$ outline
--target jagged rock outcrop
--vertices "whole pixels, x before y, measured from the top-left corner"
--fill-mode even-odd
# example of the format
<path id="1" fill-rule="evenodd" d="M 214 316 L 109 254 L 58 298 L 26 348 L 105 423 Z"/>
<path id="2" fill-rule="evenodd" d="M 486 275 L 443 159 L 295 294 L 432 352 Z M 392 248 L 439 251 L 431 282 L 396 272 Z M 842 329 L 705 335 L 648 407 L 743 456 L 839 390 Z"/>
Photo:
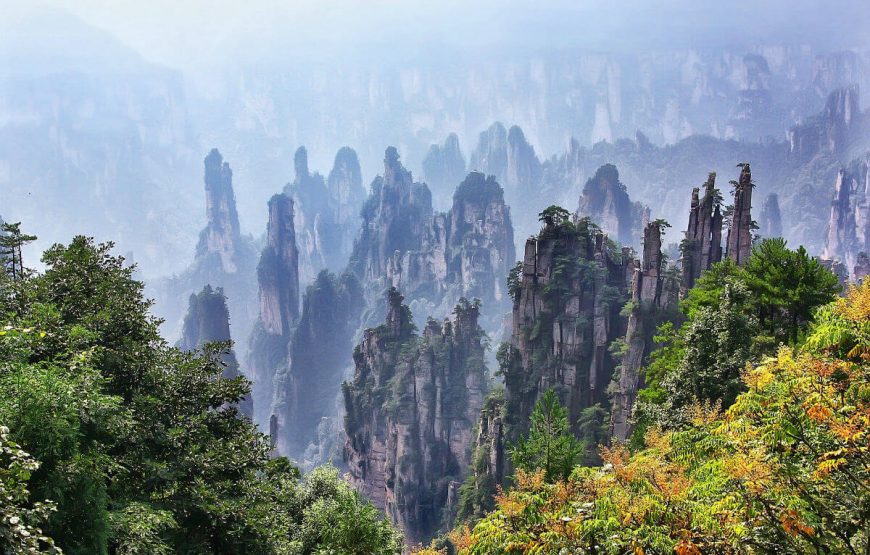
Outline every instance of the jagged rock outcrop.
<path id="1" fill-rule="evenodd" d="M 336 154 L 333 167 L 326 181 L 319 172 L 310 172 L 307 151 L 303 145 L 296 150 L 294 157 L 295 179 L 284 187 L 284 193 L 294 200 L 296 237 L 299 248 L 300 284 L 310 284 L 322 269 L 328 269 L 334 272 L 343 269 L 351 253 L 354 239 L 360 223 L 359 212 L 365 197 L 361 182 L 361 172 L 356 152 L 348 147 L 341 148 Z"/>
<path id="2" fill-rule="evenodd" d="M 399 155 L 395 147 L 388 147 L 385 152 L 383 176 L 379 176 L 372 182 L 370 194 L 362 209 L 362 230 L 353 251 L 349 267 L 363 282 L 381 280 L 386 274 L 389 261 L 394 254 L 421 250 L 432 226 L 433 213 L 430 192 L 425 184 L 414 182 L 411 173 L 403 167 L 399 160 Z"/>
<path id="3" fill-rule="evenodd" d="M 422 174 L 425 181 L 431 190 L 435 203 L 442 206 L 447 204 L 456 186 L 462 181 L 466 174 L 466 162 L 461 150 L 458 136 L 454 133 L 450 133 L 441 145 L 432 144 L 422 162 Z"/>
<path id="4" fill-rule="evenodd" d="M 399 162 L 397 151 L 391 147 L 386 152 L 384 176 L 374 179 L 370 196 L 363 211 L 363 227 L 349 266 L 365 285 L 371 307 L 387 287 L 395 287 L 403 292 L 416 315 L 446 316 L 461 296 L 482 299 L 485 312 L 484 321 L 492 320 L 507 303 L 503 280 L 515 257 L 512 222 L 502 189 L 492 176 L 488 177 L 478 172 L 471 172 L 456 190 L 449 213 L 433 213 L 429 191 L 425 184 L 413 182 L 412 175 Z"/>
<path id="5" fill-rule="evenodd" d="M 740 176 L 738 182 L 731 182 L 734 186 L 734 202 L 730 226 L 728 231 L 726 255 L 739 265 L 745 264 L 751 254 L 754 224 L 751 214 L 752 196 L 752 191 L 755 186 L 752 182 L 750 165 L 742 162 Z"/>
<path id="6" fill-rule="evenodd" d="M 853 277 L 856 282 L 861 283 L 870 273 L 870 257 L 866 252 L 862 251 L 857 254 L 856 263 L 854 267 Z"/>
<path id="7" fill-rule="evenodd" d="M 504 413 L 505 407 L 504 388 L 497 388 L 490 392 L 486 398 L 478 420 L 477 433 L 472 452 L 470 473 L 460 491 L 460 497 L 455 516 L 462 521 L 481 518 L 494 508 L 494 497 L 499 487 L 505 483 L 507 467 L 506 460 L 508 454 L 505 448 Z"/>
<path id="8" fill-rule="evenodd" d="M 782 223 L 781 214 L 778 197 L 777 193 L 770 193 L 765 199 L 762 206 L 759 222 L 759 235 L 765 238 L 782 237 Z"/>
<path id="9" fill-rule="evenodd" d="M 834 187 L 834 192 L 826 230 L 822 258 L 841 261 L 848 268 L 847 273 L 856 280 L 860 279 L 858 266 L 862 267 L 860 271 L 863 278 L 863 260 L 859 261 L 859 256 L 870 251 L 870 154 L 855 161 L 839 170 Z"/>
<path id="10" fill-rule="evenodd" d="M 672 282 L 665 283 L 662 250 L 663 226 L 661 222 L 651 222 L 644 228 L 643 255 L 640 266 L 635 263 L 631 285 L 631 306 L 624 342 L 624 351 L 614 380 L 615 386 L 611 401 L 611 436 L 618 441 L 626 441 L 632 432 L 631 417 L 638 391 L 642 385 L 640 370 L 653 346 L 652 337 L 667 308 L 675 304 L 676 288 Z M 693 189 L 693 197 L 697 198 L 697 189 Z"/>
<path id="11" fill-rule="evenodd" d="M 269 418 L 273 392 L 273 381 L 275 373 L 279 366 L 286 363 L 291 333 L 299 317 L 299 286 L 298 251 L 295 237 L 293 200 L 283 194 L 275 194 L 268 203 L 269 216 L 266 235 L 266 245 L 262 251 L 257 269 L 260 315 L 249 342 L 249 367 L 253 383 L 252 390 L 255 408 L 255 421 L 264 429 Z"/>
<path id="12" fill-rule="evenodd" d="M 722 257 L 721 238 L 723 219 L 720 209 L 722 199 L 721 194 L 715 186 L 716 173 L 711 171 L 704 186 L 704 197 L 699 200 L 699 188 L 693 188 L 688 227 L 681 245 L 682 283 L 683 294 L 692 287 L 703 271 L 713 264 L 720 261 Z"/>
<path id="13" fill-rule="evenodd" d="M 532 191 L 541 179 L 542 167 L 533 147 L 529 144 L 522 130 L 517 126 L 513 126 L 507 131 L 501 122 L 496 122 L 479 135 L 478 143 L 472 154 L 469 165 L 471 169 L 495 176 L 498 181 L 504 185 L 508 198 L 512 200 L 522 198 L 521 195 Z"/>
<path id="14" fill-rule="evenodd" d="M 810 118 L 804 123 L 791 128 L 788 133 L 789 151 L 791 156 L 800 161 L 808 161 L 820 153 L 842 155 L 855 134 L 862 127 L 858 124 L 862 118 L 860 107 L 858 86 L 853 85 L 833 90 L 828 96 L 824 109 L 821 114 Z"/>
<path id="15" fill-rule="evenodd" d="M 221 288 L 214 289 L 207 284 L 198 294 L 191 294 L 188 304 L 188 311 L 183 323 L 182 335 L 177 345 L 179 349 L 186 351 L 195 351 L 203 348 L 208 343 L 231 343 L 229 311 L 224 293 Z M 231 346 L 221 354 L 221 361 L 224 366 L 223 374 L 224 378 L 235 379 L 242 375 L 239 369 L 239 365 L 234 351 Z M 248 396 L 239 403 L 239 410 L 244 414 L 250 417 L 253 410 L 252 399 Z"/>
<path id="16" fill-rule="evenodd" d="M 649 219 L 649 211 L 641 204 L 630 200 L 625 186 L 620 182 L 618 169 L 613 164 L 606 164 L 598 168 L 593 177 L 586 181 L 576 213 L 577 217 L 588 217 L 598 225 L 610 237 L 627 246 L 638 245 L 643 227 L 643 221 Z"/>
<path id="17" fill-rule="evenodd" d="M 292 335 L 289 350 L 289 361 L 279 368 L 274 379 L 274 396 L 271 409 L 276 430 L 276 446 L 279 453 L 289 456 L 307 468 L 340 457 L 338 426 L 341 384 L 350 365 L 353 334 L 357 330 L 364 302 L 361 286 L 353 274 L 345 273 L 340 278 L 323 269 L 306 291 L 301 315 Z"/>
<path id="18" fill-rule="evenodd" d="M 479 305 L 463 299 L 455 308 L 453 319 L 442 323 L 429 319 L 421 335 L 416 335 L 410 311 L 397 290 L 391 288 L 388 298 L 388 313 L 384 324 L 365 331 L 363 339 L 354 352 L 354 377 L 343 385 L 347 439 L 345 455 L 352 484 L 386 512 L 391 521 L 402 529 L 409 544 L 426 541 L 449 523 L 441 511 L 455 495 L 469 468 L 471 447 L 474 442 L 474 424 L 480 413 L 486 389 L 484 357 L 486 337 L 478 324 Z"/>
<path id="19" fill-rule="evenodd" d="M 545 225 L 538 236 L 527 239 L 522 265 L 512 271 L 509 281 L 513 302 L 512 330 L 510 340 L 498 350 L 505 386 L 505 413 L 506 441 L 513 441 L 526 430 L 535 401 L 546 389 L 555 388 L 568 411 L 570 423 L 576 425 L 583 409 L 607 401 L 607 389 L 618 361 L 609 350 L 609 344 L 626 333 L 620 310 L 628 298 L 628 286 L 634 267 L 628 247 L 618 253 L 611 241 L 587 219 L 567 222 L 566 215 L 545 214 Z"/>

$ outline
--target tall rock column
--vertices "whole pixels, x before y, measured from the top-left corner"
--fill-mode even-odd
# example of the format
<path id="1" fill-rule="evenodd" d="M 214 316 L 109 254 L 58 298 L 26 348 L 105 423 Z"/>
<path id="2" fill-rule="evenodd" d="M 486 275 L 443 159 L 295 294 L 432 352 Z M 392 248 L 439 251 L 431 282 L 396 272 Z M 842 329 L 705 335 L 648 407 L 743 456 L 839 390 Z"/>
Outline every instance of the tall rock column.
<path id="1" fill-rule="evenodd" d="M 753 222 L 751 214 L 752 192 L 754 185 L 751 180 L 751 172 L 749 163 L 743 163 L 739 179 L 735 184 L 734 197 L 734 205 L 731 224 L 728 234 L 727 245 L 727 256 L 740 266 L 744 265 L 750 256 L 752 247 L 752 240 Z"/>
<path id="2" fill-rule="evenodd" d="M 201 232 L 197 250 L 197 257 L 209 253 L 219 254 L 224 273 L 235 273 L 237 269 L 237 254 L 239 243 L 241 242 L 240 229 L 232 182 L 232 171 L 217 149 L 212 149 L 204 160 L 205 172 L 204 178 L 206 193 L 206 205 L 207 227 Z"/>
<path id="3" fill-rule="evenodd" d="M 625 441 L 632 432 L 631 417 L 638 391 L 641 386 L 640 370 L 652 347 L 652 337 L 659 319 L 657 313 L 667 306 L 669 295 L 663 294 L 662 263 L 661 243 L 662 239 L 662 226 L 660 222 L 652 222 L 645 227 L 642 265 L 634 270 L 631 287 L 632 291 L 632 306 L 625 338 L 625 352 L 622 357 L 615 380 L 617 387 L 611 399 L 611 436 L 617 440 Z M 696 189 L 693 196 L 697 198 Z"/>
<path id="4" fill-rule="evenodd" d="M 288 346 L 292 330 L 299 316 L 299 280 L 298 257 L 294 225 L 293 201 L 283 193 L 272 196 L 268 204 L 269 218 L 267 226 L 266 245 L 262 251 L 257 269 L 260 315 L 251 337 L 249 364 L 253 381 L 253 396 L 256 409 L 255 421 L 264 428 L 269 417 L 274 376 L 278 366 L 286 362 Z"/>

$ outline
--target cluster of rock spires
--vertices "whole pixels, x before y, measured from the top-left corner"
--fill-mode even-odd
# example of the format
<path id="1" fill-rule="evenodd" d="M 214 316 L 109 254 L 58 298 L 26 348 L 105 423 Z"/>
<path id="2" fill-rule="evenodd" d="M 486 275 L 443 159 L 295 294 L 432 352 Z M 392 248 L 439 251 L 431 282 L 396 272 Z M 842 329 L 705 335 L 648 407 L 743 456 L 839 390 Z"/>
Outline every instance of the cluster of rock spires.
<path id="1" fill-rule="evenodd" d="M 832 268 L 839 263 L 846 265 L 843 270 L 847 277 L 861 282 L 870 272 L 870 260 L 867 255 L 870 251 L 870 156 L 866 156 L 839 170 L 836 180 L 827 228 L 825 234 L 825 246 L 822 256 Z"/>
<path id="2" fill-rule="evenodd" d="M 720 193 L 715 186 L 716 173 L 710 173 L 704 187 L 704 196 L 699 200 L 699 187 L 692 190 L 689 221 L 682 248 L 682 286 L 684 292 L 694 286 L 695 282 L 704 270 L 712 264 L 720 261 L 722 257 L 721 239 L 723 218 L 720 208 L 722 198 Z"/>
<path id="3" fill-rule="evenodd" d="M 472 171 L 456 189 L 450 211 L 443 213 L 433 211 L 430 191 L 425 184 L 414 181 L 411 173 L 402 166 L 396 148 L 390 147 L 385 151 L 384 174 L 373 181 L 370 195 L 362 210 L 362 230 L 351 257 L 349 268 L 366 287 L 369 307 L 377 306 L 377 301 L 387 288 L 396 287 L 405 295 L 413 312 L 420 318 L 431 315 L 442 317 L 450 312 L 461 297 L 476 298 L 482 300 L 485 320 L 497 319 L 501 308 L 506 308 L 507 298 L 503 281 L 515 257 L 511 216 L 500 186 L 493 177 Z M 377 317 L 370 312 L 366 320 L 370 325 Z"/>
<path id="4" fill-rule="evenodd" d="M 363 339 L 353 354 L 355 368 L 352 380 L 344 384 L 345 424 L 347 439 L 345 454 L 352 484 L 386 512 L 392 522 L 402 528 L 409 544 L 426 541 L 450 524 L 460 485 L 470 464 L 470 448 L 474 440 L 474 425 L 480 413 L 486 391 L 485 334 L 478 324 L 480 304 L 462 299 L 455 308 L 453 320 L 428 320 L 421 336 L 415 333 L 411 312 L 396 289 L 391 289 L 387 298 L 388 310 L 384 325 L 365 331 Z"/>

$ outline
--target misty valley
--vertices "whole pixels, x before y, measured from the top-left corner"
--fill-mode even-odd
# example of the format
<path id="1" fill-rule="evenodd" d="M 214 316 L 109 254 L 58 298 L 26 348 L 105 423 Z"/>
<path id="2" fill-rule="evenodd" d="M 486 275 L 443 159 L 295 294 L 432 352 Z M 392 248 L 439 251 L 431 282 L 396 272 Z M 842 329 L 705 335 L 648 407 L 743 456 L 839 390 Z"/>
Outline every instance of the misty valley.
<path id="1" fill-rule="evenodd" d="M 102 2 L 11 6 L 0 40 L 0 545 L 3 554 L 663 554 L 870 554 L 870 107 L 869 7 L 843 0 L 841 36 L 806 37 L 771 21 L 794 11 L 796 25 L 816 25 L 826 6 L 759 8 L 764 24 L 706 44 L 682 25 L 724 26 L 680 1 L 662 8 L 673 36 L 663 43 L 624 8 L 506 5 L 500 17 L 470 6 L 458 29 L 478 28 L 480 37 L 448 38 L 442 27 L 461 15 L 421 5 L 347 6 L 349 21 L 307 2 L 291 7 L 264 0 L 257 7 L 300 36 L 253 34 L 256 21 L 227 6 L 166 5 L 167 28 L 130 20 L 139 8 Z M 538 27 L 562 14 L 570 23 L 602 18 L 635 38 L 622 44 L 589 31 L 596 44 L 559 42 Z M 406 53 L 357 32 L 372 18 L 385 30 L 408 13 L 431 18 L 432 31 L 395 32 Z M 203 52 L 185 52 L 170 31 L 183 24 L 203 34 Z M 318 50 L 309 33 L 332 17 L 335 31 Z M 528 16 L 529 48 L 505 31 Z"/>

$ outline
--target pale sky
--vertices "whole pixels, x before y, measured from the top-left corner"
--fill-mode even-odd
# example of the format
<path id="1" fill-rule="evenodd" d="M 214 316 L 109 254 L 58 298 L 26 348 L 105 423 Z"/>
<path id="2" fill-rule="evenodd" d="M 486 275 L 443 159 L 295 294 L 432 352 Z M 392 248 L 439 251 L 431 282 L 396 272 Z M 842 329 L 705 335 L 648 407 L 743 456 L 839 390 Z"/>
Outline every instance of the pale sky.
<path id="1" fill-rule="evenodd" d="M 413 45 L 450 45 L 466 48 L 485 46 L 518 49 L 567 46 L 606 50 L 663 46 L 679 40 L 698 46 L 736 40 L 763 42 L 766 38 L 788 36 L 796 40 L 836 42 L 840 46 L 866 47 L 870 30 L 870 0 L 475 0 L 410 1 L 406 0 L 209 0 L 38 0 L 48 10 L 63 9 L 112 34 L 150 60 L 181 69 L 248 50 L 256 55 L 280 49 L 334 49 L 348 52 L 371 45 L 381 45 L 396 52 Z M 38 5 L 35 0 L 0 0 L 3 13 L 12 13 Z"/>

